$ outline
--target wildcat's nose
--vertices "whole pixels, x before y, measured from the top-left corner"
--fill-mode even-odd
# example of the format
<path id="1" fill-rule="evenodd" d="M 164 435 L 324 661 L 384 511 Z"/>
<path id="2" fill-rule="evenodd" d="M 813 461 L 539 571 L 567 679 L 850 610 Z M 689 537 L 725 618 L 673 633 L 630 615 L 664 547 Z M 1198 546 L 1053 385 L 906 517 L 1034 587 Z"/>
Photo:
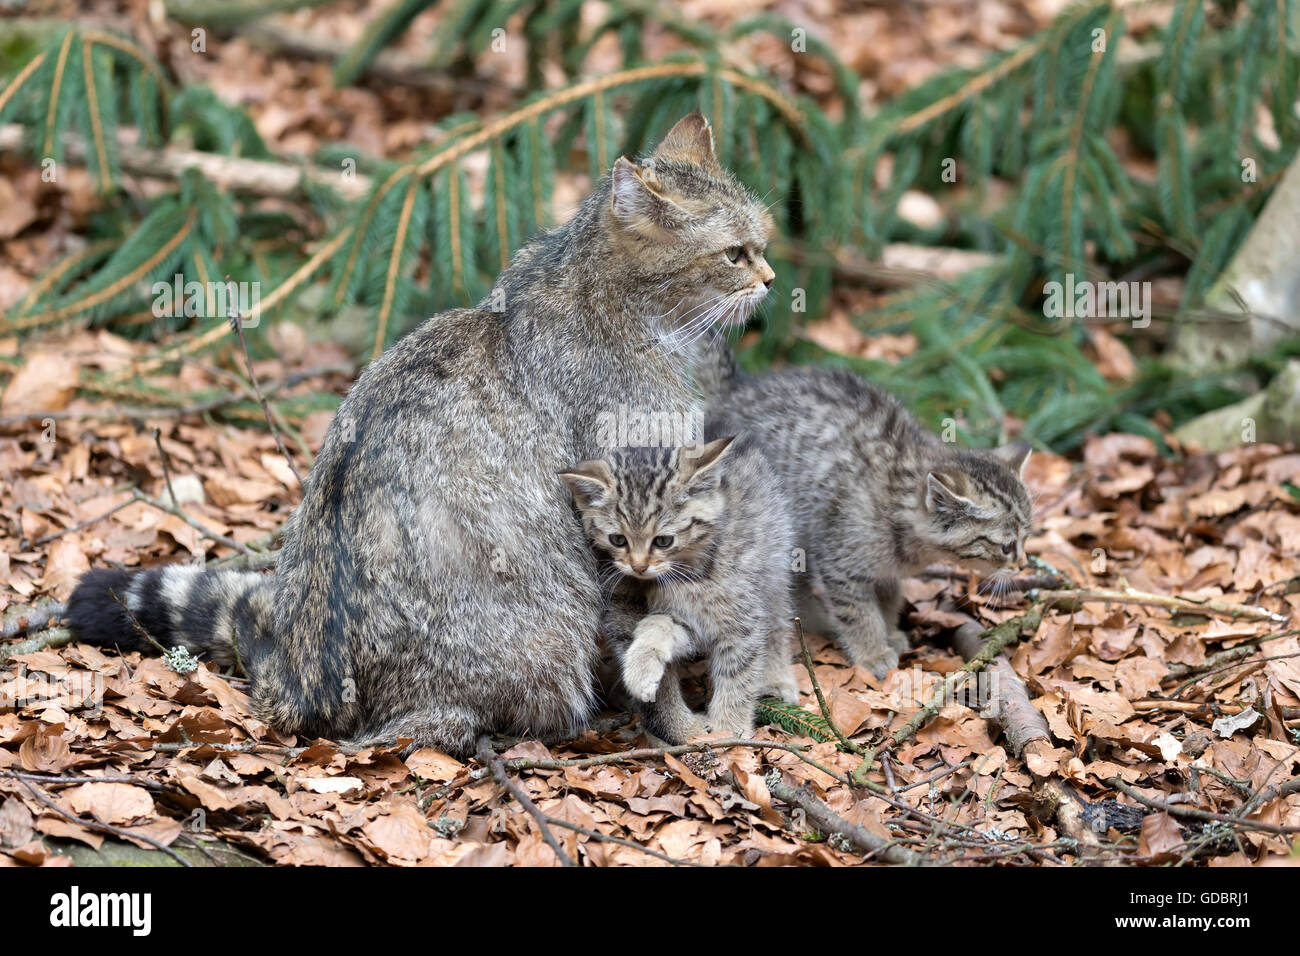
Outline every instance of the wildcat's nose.
<path id="1" fill-rule="evenodd" d="M 647 569 L 648 565 L 645 563 L 632 563 L 631 567 L 634 572 L 638 574 L 644 573 Z"/>
<path id="2" fill-rule="evenodd" d="M 758 277 L 769 290 L 774 283 L 775 273 L 765 259 L 760 258 L 755 269 Z"/>

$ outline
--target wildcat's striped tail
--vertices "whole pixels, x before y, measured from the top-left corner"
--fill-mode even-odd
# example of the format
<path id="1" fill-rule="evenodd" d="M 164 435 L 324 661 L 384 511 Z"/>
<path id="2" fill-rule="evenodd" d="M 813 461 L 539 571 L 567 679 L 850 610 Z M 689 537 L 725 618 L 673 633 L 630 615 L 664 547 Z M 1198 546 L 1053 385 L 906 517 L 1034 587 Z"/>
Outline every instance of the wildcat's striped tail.
<path id="1" fill-rule="evenodd" d="M 247 673 L 252 662 L 262 656 L 270 640 L 275 579 L 255 572 L 221 570 L 181 565 L 174 565 L 138 572 L 108 569 L 91 570 L 82 577 L 67 604 L 66 620 L 78 639 L 90 644 L 151 653 L 157 650 L 148 638 L 167 649 L 180 645 L 202 659 L 224 667 L 239 663 Z"/>

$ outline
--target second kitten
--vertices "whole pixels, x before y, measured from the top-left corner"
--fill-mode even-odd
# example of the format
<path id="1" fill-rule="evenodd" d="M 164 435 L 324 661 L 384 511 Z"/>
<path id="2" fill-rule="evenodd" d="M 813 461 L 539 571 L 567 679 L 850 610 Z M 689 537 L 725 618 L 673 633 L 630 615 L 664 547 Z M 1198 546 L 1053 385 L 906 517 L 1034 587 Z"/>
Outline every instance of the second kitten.
<path id="1" fill-rule="evenodd" d="M 890 395 L 851 373 L 820 368 L 795 368 L 742 380 L 710 413 L 714 426 L 752 435 L 782 480 L 800 546 L 807 551 L 809 575 L 804 576 L 804 596 L 821 599 L 805 603 L 807 612 L 822 610 L 850 661 L 882 678 L 909 645 L 898 624 L 902 600 L 900 581 L 933 563 L 951 564 L 990 574 L 1005 574 L 1025 561 L 1024 544 L 1032 519 L 1031 497 L 1021 478 L 1031 448 L 1023 443 L 992 450 L 963 449 L 945 443 L 925 429 Z"/>

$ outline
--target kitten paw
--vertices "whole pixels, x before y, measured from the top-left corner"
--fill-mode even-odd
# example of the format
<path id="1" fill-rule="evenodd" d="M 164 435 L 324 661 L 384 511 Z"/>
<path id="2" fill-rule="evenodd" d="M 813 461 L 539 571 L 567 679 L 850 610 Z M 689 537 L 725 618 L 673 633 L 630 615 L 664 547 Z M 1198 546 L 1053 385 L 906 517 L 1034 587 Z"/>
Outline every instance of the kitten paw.
<path id="1" fill-rule="evenodd" d="M 647 702 L 654 700 L 665 671 L 666 664 L 670 661 L 675 633 L 678 627 L 669 617 L 662 615 L 649 615 L 636 626 L 633 640 L 625 653 L 622 669 L 623 682 L 629 693 L 637 700 Z"/>
<path id="2" fill-rule="evenodd" d="M 893 628 L 886 633 L 885 640 L 888 646 L 901 654 L 909 650 L 911 646 L 908 636 L 901 629 Z"/>
<path id="3" fill-rule="evenodd" d="M 877 679 L 883 679 L 889 671 L 894 669 L 898 666 L 899 660 L 898 652 L 892 648 L 884 648 L 872 654 L 856 657 L 852 662 L 855 666 L 862 667 L 870 671 Z"/>
<path id="4" fill-rule="evenodd" d="M 665 662 L 656 655 L 653 648 L 633 648 L 628 652 L 623 665 L 623 682 L 631 696 L 640 702 L 652 702 L 656 697 L 658 688 L 665 672 Z"/>
<path id="5" fill-rule="evenodd" d="M 771 681 L 760 691 L 760 696 L 771 696 L 779 698 L 787 704 L 796 705 L 800 703 L 800 692 L 798 683 L 792 675 Z"/>

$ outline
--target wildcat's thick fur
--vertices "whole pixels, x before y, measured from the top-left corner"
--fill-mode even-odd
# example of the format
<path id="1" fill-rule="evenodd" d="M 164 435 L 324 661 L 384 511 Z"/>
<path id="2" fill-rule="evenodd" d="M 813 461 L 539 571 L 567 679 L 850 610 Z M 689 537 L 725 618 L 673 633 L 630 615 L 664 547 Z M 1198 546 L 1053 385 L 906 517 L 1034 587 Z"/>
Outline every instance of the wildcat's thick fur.
<path id="1" fill-rule="evenodd" d="M 303 502 L 286 526 L 277 577 L 165 571 L 129 578 L 115 571 L 88 574 L 69 601 L 70 624 L 84 641 L 144 649 L 122 603 L 165 645 L 180 644 L 223 661 L 231 658 L 234 631 L 259 710 L 282 732 L 362 739 L 412 738 L 415 744 L 465 754 L 484 731 L 545 732 L 582 724 L 593 704 L 592 669 L 602 604 L 595 557 L 582 539 L 567 490 L 555 473 L 575 461 L 602 453 L 597 419 L 624 404 L 685 420 L 700 412 L 690 377 L 702 320 L 743 321 L 766 293 L 773 274 L 762 255 L 771 221 L 763 207 L 714 160 L 710 127 L 697 113 L 680 121 L 651 156 L 636 164 L 622 157 L 569 222 L 522 248 L 479 308 L 448 311 L 426 321 L 367 368 L 342 404 L 306 483 Z M 244 613 L 229 610 L 243 596 Z"/>
<path id="2" fill-rule="evenodd" d="M 584 462 L 562 475 L 573 491 L 589 542 L 608 562 L 611 581 L 620 592 L 605 620 L 606 636 L 621 663 L 622 682 L 633 698 L 641 702 L 646 729 L 673 744 L 712 730 L 744 736 L 752 732 L 755 703 L 765 690 L 795 702 L 799 697 L 790 664 L 792 530 L 778 481 L 752 442 L 722 438 L 700 447 L 619 449 L 602 459 Z M 707 653 L 711 687 L 707 718 L 692 713 L 683 701 L 677 662 Z M 645 614 L 628 613 L 629 592 L 639 600 Z"/>
<path id="3" fill-rule="evenodd" d="M 791 508 L 797 542 L 806 551 L 808 575 L 798 575 L 810 611 L 822 608 L 850 661 L 883 677 L 909 644 L 897 626 L 902 599 L 899 581 L 933 563 L 950 563 L 992 573 L 1024 562 L 1023 544 L 1032 520 L 1032 502 L 1020 477 L 1030 448 L 1019 444 L 992 451 L 963 450 L 945 443 L 919 425 L 894 398 L 849 372 L 807 368 L 742 379 L 710 411 L 710 429 L 752 435 L 780 476 Z"/>

